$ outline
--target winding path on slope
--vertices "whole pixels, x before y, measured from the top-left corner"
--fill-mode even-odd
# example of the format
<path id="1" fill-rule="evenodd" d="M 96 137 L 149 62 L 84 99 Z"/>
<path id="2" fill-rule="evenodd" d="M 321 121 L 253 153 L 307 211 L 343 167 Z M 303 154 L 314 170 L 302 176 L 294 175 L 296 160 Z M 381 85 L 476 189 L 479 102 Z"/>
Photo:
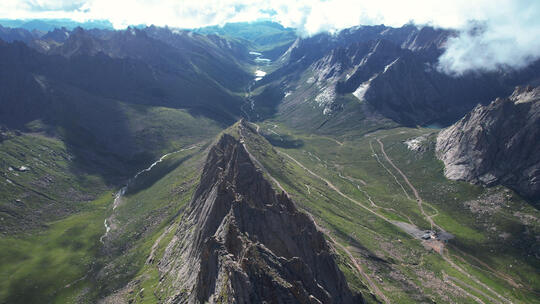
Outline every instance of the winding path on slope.
<path id="1" fill-rule="evenodd" d="M 380 139 L 376 137 L 376 139 L 380 146 L 381 150 L 382 153 L 389 164 L 398 172 L 409 187 L 412 191 L 415 197 L 418 204 L 418 206 L 423 216 L 427 219 L 431 226 L 431 230 L 433 227 L 437 227 L 438 229 L 443 230 L 440 226 L 436 225 L 433 220 L 430 216 L 426 214 L 423 208 L 423 201 L 419 194 L 417 190 L 409 180 L 407 176 L 398 168 L 388 156 L 385 151 L 384 149 L 384 145 Z"/>
<path id="2" fill-rule="evenodd" d="M 343 193 L 334 185 L 331 182 L 315 173 L 306 167 L 301 163 L 287 153 L 277 150 L 278 154 L 285 156 L 312 175 L 325 182 L 327 186 L 336 192 L 341 196 L 361 207 L 374 215 L 391 224 L 393 224 L 391 220 L 380 214 L 374 211 L 360 202 Z"/>
<path id="3" fill-rule="evenodd" d="M 276 150 L 279 154 L 288 158 L 312 175 L 325 182 L 328 187 L 343 197 L 359 206 L 387 222 L 403 230 L 403 228 L 393 221 L 378 213 L 356 200 L 343 193 L 334 185 L 326 179 L 315 173 L 309 169 L 297 160 L 288 154 L 282 151 Z M 439 253 L 443 259 L 453 268 L 484 288 L 491 293 L 504 302 L 509 303 L 513 303 L 505 298 L 475 277 L 454 263 L 448 255 L 443 251 Z M 415 195 L 416 198 L 422 202 L 421 198 L 417 190 L 399 168 L 393 163 L 384 150 L 384 146 L 378 138 L 377 140 L 381 146 L 381 150 L 386 159 L 400 174 L 404 179 Z M 287 193 L 277 180 L 270 175 L 258 160 L 251 155 L 248 150 L 244 139 L 243 143 L 249 155 L 253 158 L 278 186 L 283 191 Z M 338 243 L 330 236 L 328 232 L 324 233 L 338 246 L 345 249 L 345 251 L 350 257 L 354 257 L 351 252 L 347 250 L 344 246 Z M 370 286 L 375 285 L 363 271 L 359 265 L 355 265 L 360 273 L 370 282 Z M 467 283 L 460 281 L 460 283 L 474 291 L 478 292 L 479 289 Z M 374 292 L 388 303 L 386 298 L 378 288 Z M 466 291 L 469 296 L 479 303 L 483 303 L 479 298 Z M 492 302 L 501 303 L 501 302 L 487 295 L 483 292 L 479 292 L 483 295 L 486 295 Z M 424 213 L 423 214 L 429 218 L 430 223 L 434 221 Z M 439 226 L 433 223 L 433 226 L 437 227 L 442 230 Z M 312 215 L 308 213 L 313 219 L 314 219 Z"/>
<path id="4" fill-rule="evenodd" d="M 399 181 L 395 175 L 381 162 L 378 155 L 373 148 L 372 142 L 370 141 L 369 140 L 370 147 L 374 157 L 375 157 L 378 163 L 393 177 L 396 183 L 400 186 L 403 191 L 405 195 L 408 199 L 412 199 L 411 198 L 408 193 L 403 186 Z"/>
<path id="5" fill-rule="evenodd" d="M 396 223 L 377 213 L 356 200 L 355 200 L 343 193 L 327 180 L 313 172 L 291 156 L 284 152 L 276 151 L 280 154 L 289 158 L 290 159 L 309 173 L 314 176 L 325 182 L 329 188 L 333 190 L 343 197 L 351 201 L 375 215 L 393 225 L 401 229 L 403 228 Z M 443 252 L 441 252 L 441 255 L 444 260 L 449 263 L 450 266 L 464 275 L 490 292 L 498 298 L 507 303 L 513 303 L 507 299 L 499 294 L 488 286 L 469 273 L 464 270 L 456 264 Z M 475 291 L 480 290 L 471 285 L 461 281 L 460 283 Z M 489 296 L 486 296 L 493 302 L 502 303 Z M 473 299 L 478 299 L 477 297 L 467 292 Z M 486 295 L 482 291 L 481 294 Z M 483 303 L 482 301 L 479 302 Z"/>
<path id="6" fill-rule="evenodd" d="M 420 210 L 424 217 L 430 222 L 432 229 L 435 227 L 442 231 L 444 231 L 441 227 L 434 223 L 432 217 L 426 214 L 424 210 L 422 205 L 423 201 L 419 194 L 417 190 L 409 180 L 407 176 L 396 166 L 386 153 L 384 149 L 384 145 L 380 139 L 376 137 L 376 139 L 380 146 L 382 152 L 385 158 L 391 165 L 402 177 L 413 192 L 417 201 Z M 476 283 L 484 288 L 488 291 L 504 302 L 509 303 L 513 303 L 505 298 L 488 286 L 456 264 L 451 258 L 444 250 L 441 253 L 442 258 L 453 268 L 457 270 L 464 275 Z M 501 303 L 488 295 L 473 286 L 461 281 L 458 281 L 462 284 L 476 291 L 489 298 L 493 302 Z"/>
<path id="7" fill-rule="evenodd" d="M 391 303 L 386 296 L 382 293 L 378 287 L 364 271 L 350 251 L 343 245 L 339 243 L 333 238 L 331 234 L 319 225 L 317 223 L 313 215 L 306 210 L 304 210 L 313 221 L 318 230 L 325 234 L 331 241 L 334 245 L 342 249 L 348 256 L 356 269 L 365 279 L 373 292 L 381 299 L 386 303 Z M 240 130 L 241 142 L 244 148 L 248 154 L 250 158 L 278 187 L 282 191 L 289 196 L 287 192 L 281 185 L 268 171 L 256 157 L 252 155 L 247 146 L 245 137 L 241 128 Z M 257 127 L 257 131 L 259 130 L 259 126 L 255 124 Z"/>

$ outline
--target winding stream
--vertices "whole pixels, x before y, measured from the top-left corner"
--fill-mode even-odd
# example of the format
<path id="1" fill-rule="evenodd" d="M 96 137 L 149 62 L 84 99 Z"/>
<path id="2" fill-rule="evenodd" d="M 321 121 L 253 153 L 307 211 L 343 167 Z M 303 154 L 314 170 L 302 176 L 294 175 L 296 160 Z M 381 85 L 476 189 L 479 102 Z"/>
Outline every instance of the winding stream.
<path id="1" fill-rule="evenodd" d="M 155 166 L 161 162 L 166 158 L 171 155 L 177 153 L 193 149 L 197 147 L 197 145 L 193 145 L 193 146 L 168 153 L 162 156 L 148 167 L 136 173 L 134 177 L 128 180 L 125 186 L 120 189 L 116 194 L 113 204 L 113 212 L 108 218 L 104 220 L 105 232 L 100 238 L 100 241 L 103 245 L 105 239 L 108 235 L 112 228 L 112 222 L 114 215 L 114 210 L 122 203 L 122 198 L 125 194 L 130 184 L 134 182 L 141 174 L 151 171 Z"/>
<path id="2" fill-rule="evenodd" d="M 252 88 L 254 84 L 262 79 L 267 73 L 261 69 L 261 66 L 266 66 L 270 64 L 271 60 L 267 58 L 262 57 L 262 53 L 253 51 L 249 52 L 249 54 L 256 57 L 253 61 L 257 64 L 256 69 L 254 73 L 254 79 L 249 84 L 246 90 L 245 97 L 246 102 L 241 106 L 241 109 L 248 121 L 252 121 L 248 111 L 253 111 L 255 106 L 255 102 L 252 96 Z M 249 110 L 244 109 L 245 105 L 249 107 Z"/>

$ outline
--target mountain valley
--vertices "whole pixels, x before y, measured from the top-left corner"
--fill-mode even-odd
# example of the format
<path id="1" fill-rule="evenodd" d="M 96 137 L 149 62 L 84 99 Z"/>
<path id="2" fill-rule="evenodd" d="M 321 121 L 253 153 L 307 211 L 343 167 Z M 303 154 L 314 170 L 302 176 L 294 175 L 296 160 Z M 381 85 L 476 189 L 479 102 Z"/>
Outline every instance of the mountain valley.
<path id="1" fill-rule="evenodd" d="M 19 28 L 0 27 L 0 273 L 0 303 L 539 303 L 540 286 L 539 115 L 540 61 L 521 69 L 450 75 L 436 67 L 454 31 L 430 27 L 357 26 L 339 31 L 305 36 L 271 21 L 250 23 L 233 23 L 190 30 L 151 26 L 124 29 L 57 28 L 46 33 Z"/>

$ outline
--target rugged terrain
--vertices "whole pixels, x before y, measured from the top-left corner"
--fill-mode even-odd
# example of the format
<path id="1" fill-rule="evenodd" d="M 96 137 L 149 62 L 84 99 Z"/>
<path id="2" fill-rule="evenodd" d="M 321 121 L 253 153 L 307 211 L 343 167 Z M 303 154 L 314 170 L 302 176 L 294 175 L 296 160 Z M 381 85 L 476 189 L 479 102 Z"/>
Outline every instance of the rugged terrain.
<path id="1" fill-rule="evenodd" d="M 483 72 L 461 75 L 447 75 L 437 68 L 438 57 L 443 53 L 446 39 L 455 33 L 451 31 L 426 27 L 420 28 L 410 25 L 399 28 L 380 26 L 365 26 L 344 30 L 334 35 L 320 34 L 306 38 L 300 38 L 276 61 L 275 70 L 256 85 L 281 92 L 274 94 L 273 110 L 299 127 L 314 132 L 321 132 L 339 125 L 344 129 L 343 116 L 354 116 L 363 122 L 347 122 L 347 129 L 366 128 L 366 118 L 373 117 L 373 111 L 401 125 L 411 126 L 436 124 L 445 125 L 452 123 L 472 109 L 478 103 L 487 104 L 496 97 L 510 94 L 514 86 L 538 79 L 538 62 L 524 70 L 509 72 Z"/>
<path id="2" fill-rule="evenodd" d="M 427 27 L 358 26 L 335 33 L 298 38 L 294 30 L 269 22 L 187 30 L 149 26 L 116 31 L 109 29 L 58 28 L 47 33 L 15 29 L 0 30 L 0 84 L 0 303 L 128 303 L 265 302 L 346 303 L 537 303 L 540 283 L 540 213 L 530 190 L 534 190 L 538 147 L 537 89 L 521 89 L 507 98 L 493 99 L 510 95 L 515 85 L 535 84 L 539 75 L 538 62 L 517 71 L 448 76 L 434 67 L 452 31 Z M 455 164 L 469 181 L 446 178 Z M 457 160 L 444 166 L 445 154 Z M 442 131 L 437 126 L 455 124 Z"/>
<path id="3" fill-rule="evenodd" d="M 354 301 L 345 279 L 333 259 L 333 254 L 324 237 L 309 217 L 297 210 L 285 192 L 278 194 L 264 178 L 261 169 L 257 168 L 239 139 L 225 133 L 210 151 L 197 189 L 182 218 L 181 223 L 158 265 L 162 282 L 169 285 L 166 292 L 173 294 L 168 301 L 176 303 L 199 303 L 208 302 L 231 303 L 255 303 L 259 302 L 282 303 L 290 302 L 307 303 L 362 303 L 361 297 Z"/>
<path id="4" fill-rule="evenodd" d="M 540 87 L 519 87 L 508 98 L 498 98 L 486 106 L 479 105 L 462 119 L 450 127 L 440 132 L 437 138 L 437 155 L 445 164 L 445 176 L 454 180 L 461 180 L 488 185 L 503 184 L 534 200 L 540 200 L 540 153 L 540 141 Z"/>

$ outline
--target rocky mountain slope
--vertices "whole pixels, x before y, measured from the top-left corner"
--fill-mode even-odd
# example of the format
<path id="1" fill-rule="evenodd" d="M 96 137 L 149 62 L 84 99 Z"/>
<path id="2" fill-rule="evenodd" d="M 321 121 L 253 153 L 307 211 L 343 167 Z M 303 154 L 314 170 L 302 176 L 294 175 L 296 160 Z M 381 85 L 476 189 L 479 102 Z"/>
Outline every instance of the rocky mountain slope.
<path id="1" fill-rule="evenodd" d="M 536 199 L 540 198 L 540 132 L 540 87 L 519 87 L 508 98 L 498 98 L 486 106 L 479 105 L 472 111 L 452 126 L 444 130 L 438 135 L 436 148 L 438 157 L 443 161 L 446 167 L 445 174 L 449 179 L 462 180 L 488 185 L 503 184 L 516 190 L 526 196 Z"/>
<path id="2" fill-rule="evenodd" d="M 178 36 L 177 40 L 170 38 L 171 43 L 180 39 L 182 48 L 170 45 L 148 36 L 145 32 L 133 29 L 114 33 L 113 37 L 106 39 L 97 38 L 93 32 L 80 29 L 73 30 L 64 42 L 47 40 L 39 52 L 20 42 L 10 43 L 0 42 L 1 65 L 0 78 L 3 82 L 0 86 L 0 122 L 11 128 L 27 130 L 30 122 L 39 121 L 51 130 L 62 126 L 66 132 L 82 131 L 99 141 L 108 141 L 110 130 L 104 132 L 103 127 L 118 121 L 122 126 L 114 129 L 130 128 L 127 115 L 123 112 L 121 104 L 126 104 L 130 107 L 162 107 L 186 110 L 191 114 L 209 118 L 221 124 L 231 124 L 238 118 L 243 100 L 232 92 L 241 92 L 245 82 L 250 76 L 238 62 L 230 59 L 233 55 L 225 48 L 221 49 L 214 41 L 202 36 L 192 37 L 168 32 L 172 36 Z M 130 138 L 129 132 L 123 132 L 112 142 Z M 115 118 L 104 119 L 108 114 Z"/>
<path id="3" fill-rule="evenodd" d="M 240 92 L 249 74 L 239 62 L 232 60 L 234 50 L 220 47 L 224 39 L 211 39 L 201 35 L 194 36 L 175 34 L 168 30 L 170 44 L 161 41 L 166 35 L 132 30 L 113 32 L 99 30 L 89 31 L 79 28 L 73 31 L 60 30 L 50 33 L 45 40 L 28 45 L 20 41 L 9 43 L 0 40 L 0 124 L 17 134 L 0 146 L 2 158 L 0 172 L 6 179 L 1 183 L 0 210 L 4 220 L 1 231 L 13 231 L 36 226 L 74 211 L 75 201 L 95 199 L 98 192 L 125 179 L 164 153 L 214 136 L 222 128 L 236 121 L 241 114 L 240 107 L 244 100 L 233 92 Z M 29 174 L 20 174 L 8 168 L 24 166 L 34 168 Z M 57 155 L 44 164 L 45 155 L 38 151 L 50 149 Z M 70 191 L 49 186 L 53 183 L 63 186 L 71 180 Z M 90 183 L 73 176 L 88 176 L 97 179 Z"/>
<path id="4" fill-rule="evenodd" d="M 36 32 L 31 32 L 22 28 L 16 28 L 4 27 L 0 24 L 0 39 L 5 41 L 7 42 L 20 41 L 25 42 L 29 42 L 35 39 L 39 39 L 40 33 Z"/>
<path id="5" fill-rule="evenodd" d="M 449 31 L 427 27 L 419 28 L 410 25 L 400 28 L 393 28 L 382 26 L 368 26 L 346 29 L 335 35 L 321 34 L 297 40 L 275 63 L 277 69 L 256 85 L 274 87 L 282 91 L 280 102 L 275 102 L 276 112 L 289 113 L 292 107 L 313 108 L 317 110 L 319 118 L 313 120 L 310 125 L 317 129 L 321 120 L 326 121 L 338 120 L 351 111 L 351 103 L 360 102 L 397 123 L 410 126 L 427 125 L 432 123 L 447 124 L 457 120 L 479 103 L 486 103 L 498 96 L 510 94 L 514 86 L 536 79 L 540 76 L 538 63 L 524 70 L 509 73 L 499 72 L 482 72 L 464 75 L 448 75 L 437 68 L 438 58 L 444 51 L 445 41 L 455 33 Z M 289 121 L 302 120 L 306 110 L 301 110 Z M 371 111 L 364 109 L 355 110 L 357 117 L 364 116 Z"/>
<path id="6" fill-rule="evenodd" d="M 226 133 L 210 151 L 198 188 L 184 215 L 181 224 L 158 266 L 161 274 L 165 279 L 165 285 L 170 284 L 168 302 L 175 303 L 362 303 L 361 296 L 353 296 L 347 286 L 347 282 L 334 261 L 331 249 L 310 218 L 297 210 L 293 203 L 285 193 L 276 193 L 255 164 L 240 140 Z"/>

